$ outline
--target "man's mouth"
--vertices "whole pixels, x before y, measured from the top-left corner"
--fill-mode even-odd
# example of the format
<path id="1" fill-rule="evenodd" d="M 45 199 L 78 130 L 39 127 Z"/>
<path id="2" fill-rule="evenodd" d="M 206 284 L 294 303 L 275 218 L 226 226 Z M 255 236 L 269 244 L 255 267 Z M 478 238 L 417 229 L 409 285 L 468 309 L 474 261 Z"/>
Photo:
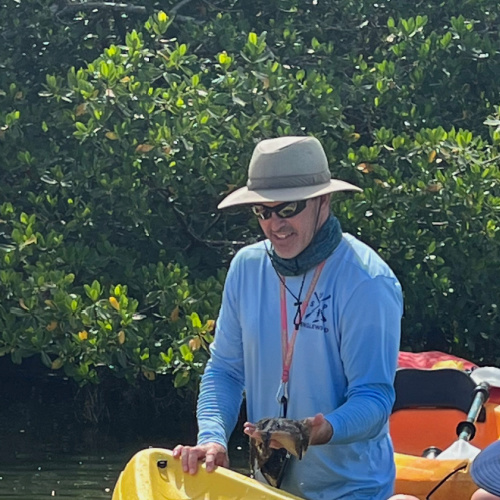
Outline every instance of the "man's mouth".
<path id="1" fill-rule="evenodd" d="M 291 236 L 292 233 L 274 233 L 274 237 L 279 240 L 284 240 Z"/>

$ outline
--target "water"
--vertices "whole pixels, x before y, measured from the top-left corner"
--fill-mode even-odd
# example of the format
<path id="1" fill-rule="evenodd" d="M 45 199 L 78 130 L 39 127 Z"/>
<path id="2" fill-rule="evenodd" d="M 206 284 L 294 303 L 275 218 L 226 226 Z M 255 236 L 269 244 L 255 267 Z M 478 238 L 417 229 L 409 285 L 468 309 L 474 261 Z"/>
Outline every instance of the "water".
<path id="1" fill-rule="evenodd" d="M 167 410 L 156 413 L 134 400 L 128 407 L 120 408 L 112 413 L 106 425 L 91 425 L 76 411 L 74 386 L 44 379 L 42 386 L 30 379 L 26 381 L 16 372 L 14 377 L 7 376 L 0 363 L 0 500 L 35 500 L 47 498 L 84 499 L 111 499 L 114 486 L 120 473 L 133 455 L 140 450 L 149 447 L 172 448 L 180 442 L 192 445 L 195 439 L 194 408 L 174 406 Z M 248 474 L 248 449 L 247 442 L 240 427 L 229 444 L 232 469 Z M 172 418 L 180 413 L 184 428 L 174 425 Z M 119 397 L 126 399 L 124 390 Z"/>
<path id="2" fill-rule="evenodd" d="M 50 412 L 40 411 L 39 418 L 34 424 L 28 424 L 22 411 L 22 405 L 16 405 L 17 418 L 5 419 L 5 412 L 0 412 L 1 419 L 0 436 L 0 499 L 32 500 L 46 498 L 99 499 L 111 499 L 113 488 L 120 472 L 133 454 L 142 447 L 140 443 L 118 443 L 105 432 L 93 430 L 89 432 L 76 426 L 68 426 L 55 432 L 44 432 L 47 428 L 46 416 L 65 418 L 61 413 L 54 415 Z"/>
<path id="3" fill-rule="evenodd" d="M 47 456 L 45 461 L 35 460 L 31 457 L 19 456 L 14 463 L 0 465 L 1 472 L 0 481 L 0 498 L 5 499 L 33 500 L 43 498 L 67 498 L 110 499 L 114 485 L 124 462 L 124 457 L 120 455 L 107 454 L 102 456 L 91 455 L 87 456 Z"/>
<path id="4" fill-rule="evenodd" d="M 146 446 L 139 445 L 126 450 L 107 452 L 104 445 L 100 448 L 101 453 L 75 454 L 60 452 L 45 452 L 39 449 L 32 453 L 18 453 L 14 451 L 14 458 L 9 460 L 0 460 L 0 499 L 33 500 L 46 498 L 81 499 L 111 499 L 113 489 L 119 474 L 133 454 Z M 230 451 L 233 468 L 243 473 L 247 472 L 246 450 L 244 445 L 234 444 L 232 439 L 230 446 Z M 174 443 L 163 443 L 165 448 L 172 448 Z"/>

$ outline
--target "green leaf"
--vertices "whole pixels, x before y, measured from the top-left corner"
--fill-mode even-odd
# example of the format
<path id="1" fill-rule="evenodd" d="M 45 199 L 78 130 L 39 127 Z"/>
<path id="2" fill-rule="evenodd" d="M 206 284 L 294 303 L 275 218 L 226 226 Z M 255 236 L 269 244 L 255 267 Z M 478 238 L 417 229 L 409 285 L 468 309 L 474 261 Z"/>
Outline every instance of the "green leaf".
<path id="1" fill-rule="evenodd" d="M 41 350 L 40 354 L 42 362 L 46 367 L 51 368 L 52 368 L 52 361 L 51 359 L 46 352 L 42 351 Z"/>
<path id="2" fill-rule="evenodd" d="M 128 365 L 127 358 L 126 354 L 121 350 L 117 350 L 116 353 L 116 357 L 119 364 L 122 368 L 127 368 Z"/>
<path id="3" fill-rule="evenodd" d="M 174 386 L 175 388 L 179 388 L 183 387 L 187 385 L 190 379 L 189 372 L 187 371 L 179 371 L 176 375 L 174 379 Z"/>
<path id="4" fill-rule="evenodd" d="M 200 319 L 198 314 L 195 312 L 193 312 L 190 316 L 192 324 L 194 328 L 200 328 L 202 327 L 202 323 Z"/>

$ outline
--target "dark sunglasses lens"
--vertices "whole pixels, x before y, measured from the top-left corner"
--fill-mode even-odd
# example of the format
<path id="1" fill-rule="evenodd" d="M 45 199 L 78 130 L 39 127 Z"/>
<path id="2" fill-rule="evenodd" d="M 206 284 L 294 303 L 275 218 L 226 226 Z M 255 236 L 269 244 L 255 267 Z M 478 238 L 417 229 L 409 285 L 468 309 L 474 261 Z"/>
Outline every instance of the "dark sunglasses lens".
<path id="1" fill-rule="evenodd" d="M 288 218 L 292 217 L 297 214 L 300 210 L 299 211 L 299 206 L 297 202 L 291 202 L 287 204 L 277 212 L 277 215 L 281 218 Z"/>
<path id="2" fill-rule="evenodd" d="M 303 211 L 306 206 L 307 201 L 303 200 L 304 201 L 286 202 L 281 204 L 274 207 L 268 207 L 261 205 L 255 205 L 251 207 L 253 213 L 259 218 L 263 220 L 266 220 L 270 218 L 273 212 L 277 214 L 278 217 L 283 218 L 290 218 L 298 214 Z"/>
<path id="3" fill-rule="evenodd" d="M 253 213 L 259 218 L 265 220 L 270 218 L 272 213 L 272 211 L 268 208 L 261 205 L 255 205 L 251 207 Z"/>

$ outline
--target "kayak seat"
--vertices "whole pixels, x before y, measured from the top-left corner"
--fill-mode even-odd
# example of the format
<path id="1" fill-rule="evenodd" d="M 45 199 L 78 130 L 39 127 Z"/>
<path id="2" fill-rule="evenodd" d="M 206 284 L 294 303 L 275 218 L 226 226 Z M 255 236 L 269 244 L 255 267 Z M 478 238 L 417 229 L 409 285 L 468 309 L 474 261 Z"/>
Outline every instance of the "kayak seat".
<path id="1" fill-rule="evenodd" d="M 429 448 L 434 447 L 440 450 L 445 450 L 457 440 L 457 428 L 460 423 L 466 420 L 475 395 L 476 384 L 468 374 L 459 370 L 446 368 L 435 370 L 403 368 L 397 370 L 394 384 L 396 397 L 389 423 L 390 433 L 396 453 L 420 457 L 425 456 Z M 483 406 L 476 424 L 477 432 L 470 444 L 482 448 L 497 438 L 500 430 L 500 409 L 491 404 Z"/>
<path id="2" fill-rule="evenodd" d="M 401 368 L 396 371 L 394 386 L 395 390 L 395 401 L 392 413 L 403 409 L 430 408 L 455 409 L 468 414 L 474 398 L 475 382 L 466 372 L 451 368 L 427 370 L 408 368 Z M 485 415 L 484 408 L 478 420 L 484 422 Z"/>

